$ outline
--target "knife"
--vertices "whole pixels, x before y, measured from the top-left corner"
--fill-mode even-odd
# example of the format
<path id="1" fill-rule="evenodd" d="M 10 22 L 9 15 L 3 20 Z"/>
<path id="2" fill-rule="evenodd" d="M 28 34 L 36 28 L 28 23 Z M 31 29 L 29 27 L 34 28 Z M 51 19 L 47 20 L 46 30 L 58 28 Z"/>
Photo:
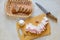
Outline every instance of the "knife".
<path id="1" fill-rule="evenodd" d="M 42 6 L 36 2 L 34 3 L 45 13 L 47 17 L 57 22 L 57 18 L 49 12 Z"/>

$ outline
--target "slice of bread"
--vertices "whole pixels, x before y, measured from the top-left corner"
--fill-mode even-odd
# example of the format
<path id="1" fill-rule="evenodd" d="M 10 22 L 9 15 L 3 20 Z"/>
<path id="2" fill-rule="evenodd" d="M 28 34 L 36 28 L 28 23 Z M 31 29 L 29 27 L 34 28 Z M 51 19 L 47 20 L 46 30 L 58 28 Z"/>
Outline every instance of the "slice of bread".
<path id="1" fill-rule="evenodd" d="M 31 16 L 32 12 L 32 1 L 30 0 L 8 0 L 5 5 L 5 10 L 7 15 L 17 17 L 26 18 Z"/>
<path id="2" fill-rule="evenodd" d="M 29 40 L 32 39 L 40 37 L 47 35 L 51 34 L 50 33 L 50 25 L 49 22 L 46 26 L 46 30 L 44 31 L 40 34 L 35 34 L 28 32 L 25 31 L 26 25 L 25 25 L 21 27 L 20 26 L 18 22 L 17 23 L 17 27 L 18 31 L 20 28 L 25 36 L 25 38 L 30 38 Z M 29 18 L 25 20 L 25 24 L 32 23 L 33 25 L 37 25 L 35 21 L 38 20 L 41 22 L 43 18 L 43 17 L 47 16 L 45 14 L 41 14 L 41 15 L 31 18 Z M 28 36 L 29 37 L 27 37 L 27 36 Z"/>

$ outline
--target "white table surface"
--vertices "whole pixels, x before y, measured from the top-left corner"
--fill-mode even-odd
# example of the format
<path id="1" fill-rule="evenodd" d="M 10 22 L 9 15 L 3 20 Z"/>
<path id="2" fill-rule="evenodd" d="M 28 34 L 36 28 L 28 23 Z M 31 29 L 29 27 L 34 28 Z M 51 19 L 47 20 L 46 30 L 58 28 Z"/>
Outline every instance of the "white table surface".
<path id="1" fill-rule="evenodd" d="M 43 6 L 54 15 L 58 18 L 58 23 L 56 23 L 49 19 L 49 20 L 51 27 L 51 35 L 42 37 L 34 40 L 60 40 L 60 0 L 33 0 L 33 4 L 34 10 L 32 16 L 35 16 L 40 14 L 43 13 L 34 3 L 34 2 L 38 2 L 39 3 Z M 4 8 L 4 3 L 7 1 L 5 0 L 0 0 L 0 40 L 19 40 L 18 35 L 17 37 L 16 26 L 16 21 L 17 19 L 6 16 Z"/>

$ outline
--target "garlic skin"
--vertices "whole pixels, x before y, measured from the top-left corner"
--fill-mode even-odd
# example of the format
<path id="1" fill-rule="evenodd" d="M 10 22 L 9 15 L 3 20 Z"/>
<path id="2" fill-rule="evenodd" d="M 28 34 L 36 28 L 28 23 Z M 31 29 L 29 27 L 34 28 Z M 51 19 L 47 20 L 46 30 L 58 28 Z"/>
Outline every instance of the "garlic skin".
<path id="1" fill-rule="evenodd" d="M 22 27 L 25 23 L 24 20 L 19 20 L 20 27 L 21 25 Z"/>
<path id="2" fill-rule="evenodd" d="M 45 30 L 46 29 L 45 26 L 48 22 L 48 21 L 47 17 L 44 17 L 42 21 L 40 22 L 42 23 L 40 23 L 36 26 L 31 23 L 26 24 L 26 31 L 28 31 L 32 33 L 41 34 L 41 32 Z"/>

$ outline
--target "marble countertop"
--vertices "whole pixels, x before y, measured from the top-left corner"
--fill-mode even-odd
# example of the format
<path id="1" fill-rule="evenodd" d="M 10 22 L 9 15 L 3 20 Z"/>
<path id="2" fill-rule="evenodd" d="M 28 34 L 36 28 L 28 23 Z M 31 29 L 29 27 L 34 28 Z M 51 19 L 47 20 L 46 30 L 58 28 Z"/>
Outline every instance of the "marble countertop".
<path id="1" fill-rule="evenodd" d="M 59 32 L 60 28 L 60 0 L 31 0 L 33 1 L 33 5 L 34 10 L 32 16 L 36 16 L 42 13 L 43 13 L 36 5 L 35 3 L 34 5 L 34 2 L 36 2 L 40 3 L 44 8 L 45 6 L 46 10 L 50 11 L 50 12 L 58 18 L 58 22 L 56 23 L 49 19 L 49 20 L 51 27 L 51 35 L 45 36 L 34 40 L 60 40 L 60 30 Z M 4 3 L 5 5 L 6 0 L 0 0 L 0 40 L 19 40 L 18 35 L 17 37 L 16 27 L 16 23 L 17 19 L 15 18 L 10 17 L 6 16 L 4 8 Z"/>

